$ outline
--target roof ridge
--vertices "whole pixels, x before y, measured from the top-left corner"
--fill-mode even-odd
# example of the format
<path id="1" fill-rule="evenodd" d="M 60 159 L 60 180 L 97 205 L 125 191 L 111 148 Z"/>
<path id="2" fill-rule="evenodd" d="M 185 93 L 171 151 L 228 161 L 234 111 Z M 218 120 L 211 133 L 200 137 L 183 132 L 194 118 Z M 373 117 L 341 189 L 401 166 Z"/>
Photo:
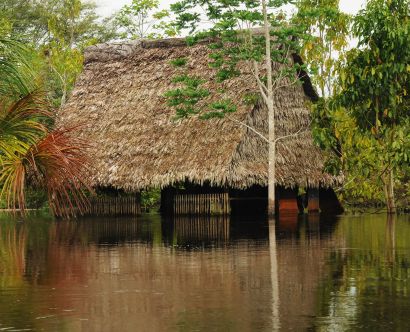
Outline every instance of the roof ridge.
<path id="1" fill-rule="evenodd" d="M 84 52 L 84 63 L 97 62 L 103 62 L 115 60 L 120 60 L 128 57 L 134 54 L 139 50 L 143 49 L 162 48 L 180 47 L 187 46 L 186 37 L 172 37 L 174 38 L 151 39 L 143 39 L 119 41 L 98 44 L 87 47 Z M 253 28 L 252 30 L 254 35 L 258 35 L 264 32 L 262 28 Z M 207 38 L 196 43 L 202 44 L 209 43 L 211 39 Z"/>
<path id="2" fill-rule="evenodd" d="M 87 47 L 84 52 L 84 63 L 97 62 L 103 62 L 115 60 L 120 60 L 128 57 L 134 54 L 139 50 L 157 48 L 166 48 L 187 46 L 185 38 L 169 38 L 167 39 L 159 39 L 151 40 L 147 39 L 129 40 L 118 42 L 101 43 Z"/>

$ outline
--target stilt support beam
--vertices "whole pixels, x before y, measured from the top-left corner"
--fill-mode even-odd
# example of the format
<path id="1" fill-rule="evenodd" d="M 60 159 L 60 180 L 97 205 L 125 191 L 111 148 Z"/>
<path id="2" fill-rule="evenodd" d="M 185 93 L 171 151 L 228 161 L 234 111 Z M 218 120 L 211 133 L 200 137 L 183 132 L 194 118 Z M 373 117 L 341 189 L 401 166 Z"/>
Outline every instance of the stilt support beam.
<path id="1" fill-rule="evenodd" d="M 318 213 L 320 210 L 319 189 L 315 188 L 309 188 L 307 193 L 308 195 L 308 212 L 311 213 Z"/>
<path id="2" fill-rule="evenodd" d="M 298 214 L 299 212 L 298 204 L 297 199 L 297 189 L 287 189 L 281 188 L 277 191 L 279 191 L 278 203 L 279 215 L 282 214 Z"/>

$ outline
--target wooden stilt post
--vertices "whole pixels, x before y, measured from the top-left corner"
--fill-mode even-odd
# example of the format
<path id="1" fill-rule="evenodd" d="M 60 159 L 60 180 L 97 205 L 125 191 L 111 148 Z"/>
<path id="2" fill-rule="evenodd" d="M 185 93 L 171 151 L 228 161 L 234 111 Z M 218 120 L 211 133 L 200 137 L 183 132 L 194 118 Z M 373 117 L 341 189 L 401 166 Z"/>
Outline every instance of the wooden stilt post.
<path id="1" fill-rule="evenodd" d="M 319 189 L 315 188 L 308 188 L 307 194 L 308 196 L 308 212 L 311 213 L 317 213 L 320 211 L 319 200 Z"/>
<path id="2" fill-rule="evenodd" d="M 281 213 L 290 214 L 298 214 L 299 210 L 297 202 L 297 189 L 286 188 L 280 188 L 278 197 L 279 205 L 279 216 Z"/>

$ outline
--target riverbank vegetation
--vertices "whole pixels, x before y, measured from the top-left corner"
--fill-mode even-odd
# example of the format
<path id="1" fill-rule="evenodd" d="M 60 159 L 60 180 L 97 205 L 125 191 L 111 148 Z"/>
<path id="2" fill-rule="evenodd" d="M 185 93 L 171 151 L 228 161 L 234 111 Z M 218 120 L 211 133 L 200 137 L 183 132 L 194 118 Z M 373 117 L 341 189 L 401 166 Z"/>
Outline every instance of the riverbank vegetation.
<path id="1" fill-rule="evenodd" d="M 336 70 L 337 76 L 336 82 L 337 86 L 333 95 L 323 99 L 316 105 L 314 116 L 315 122 L 314 131 L 317 140 L 329 153 L 329 171 L 342 171 L 347 175 L 343 195 L 349 201 L 359 200 L 366 201 L 385 201 L 388 212 L 395 213 L 398 205 L 408 209 L 410 193 L 409 189 L 410 141 L 410 103 L 408 94 L 410 89 L 410 39 L 409 2 L 405 0 L 386 1 L 372 0 L 352 19 L 351 36 L 358 40 L 358 47 L 343 53 Z"/>
<path id="2" fill-rule="evenodd" d="M 54 119 L 57 109 L 65 104 L 82 69 L 84 48 L 97 43 L 128 39 L 165 37 L 191 34 L 190 43 L 205 37 L 219 38 L 222 42 L 213 44 L 214 50 L 210 64 L 215 70 L 221 82 L 233 75 L 240 75 L 237 64 L 244 61 L 257 63 L 255 77 L 261 90 L 261 96 L 249 96 L 252 102 L 259 99 L 269 107 L 274 96 L 275 85 L 287 80 L 302 69 L 308 73 L 318 93 L 318 100 L 312 107 L 312 131 L 317 144 L 324 150 L 327 157 L 326 172 L 345 175 L 344 185 L 335 190 L 345 205 L 385 205 L 389 212 L 408 209 L 410 202 L 410 101 L 410 29 L 408 0 L 370 0 L 354 18 L 339 10 L 339 0 L 301 0 L 292 5 L 286 1 L 268 2 L 264 16 L 263 1 L 200 1 L 203 11 L 195 6 L 196 1 L 174 1 L 167 10 L 160 10 L 160 2 L 155 0 L 134 0 L 108 18 L 98 17 L 95 4 L 81 0 L 41 1 L 5 0 L 0 12 L 0 180 L 1 194 L 0 207 L 25 208 L 27 199 L 34 202 L 28 207 L 39 207 L 46 196 L 54 213 L 64 214 L 63 201 L 70 201 L 69 205 L 83 207 L 87 204 L 86 193 L 89 187 L 85 175 L 87 164 L 86 146 L 93 142 L 84 142 L 71 134 L 75 128 L 55 128 Z M 167 93 L 178 117 L 197 116 L 196 105 L 201 98 L 202 80 L 185 75 L 179 78 L 186 89 Z M 285 65 L 288 61 L 286 49 L 300 53 L 303 62 L 280 74 L 283 79 L 264 73 L 271 63 L 266 57 Z M 208 107 L 205 118 L 225 116 L 236 109 L 231 101 L 221 100 Z M 288 47 L 277 48 L 262 34 L 253 37 L 245 32 L 258 27 L 268 27 L 265 31 Z M 158 190 L 141 195 L 147 204 L 154 205 L 159 196 Z M 227 45 L 240 37 L 242 46 L 232 51 Z M 185 90 L 187 96 L 175 95 Z M 185 66 L 182 59 L 176 66 Z M 273 143 L 271 153 L 276 153 Z"/>
<path id="3" fill-rule="evenodd" d="M 69 215 L 71 210 L 64 207 L 75 205 L 81 211 L 87 203 L 85 196 L 85 189 L 91 189 L 87 182 L 85 174 L 87 163 L 86 149 L 88 144 L 73 135 L 74 128 L 54 128 L 50 103 L 42 89 L 41 78 L 32 69 L 32 61 L 35 61 L 35 55 L 32 57 L 32 50 L 27 48 L 20 42 L 5 38 L 0 40 L 0 84 L 2 88 L 0 92 L 0 162 L 1 168 L 0 179 L 1 189 L 0 196 L 5 202 L 7 208 L 24 211 L 26 207 L 26 190 L 27 186 L 47 193 L 50 209 L 57 215 Z"/>

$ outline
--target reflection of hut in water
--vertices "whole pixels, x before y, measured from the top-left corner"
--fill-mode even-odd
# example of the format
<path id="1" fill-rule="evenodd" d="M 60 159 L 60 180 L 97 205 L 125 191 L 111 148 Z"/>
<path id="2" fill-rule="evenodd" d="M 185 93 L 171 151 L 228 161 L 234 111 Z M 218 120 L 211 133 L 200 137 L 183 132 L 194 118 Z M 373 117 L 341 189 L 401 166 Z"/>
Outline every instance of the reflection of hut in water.
<path id="1" fill-rule="evenodd" d="M 94 219 L 90 218 L 80 219 L 75 222 L 59 222 L 53 227 L 55 234 L 52 238 L 60 243 L 75 244 L 73 243 L 87 245 L 91 243 L 97 244 L 116 245 L 120 243 L 131 242 L 143 237 L 142 226 L 141 222 L 134 217 L 124 217 L 120 218 L 106 217 L 101 217 Z"/>
<path id="2" fill-rule="evenodd" d="M 308 215 L 283 214 L 278 217 L 276 221 L 276 229 L 278 233 L 278 237 L 282 239 L 287 237 L 294 238 L 298 238 L 303 232 L 304 236 L 314 236 L 327 237 L 331 236 L 334 230 L 338 220 L 333 216 L 329 216 L 317 213 L 313 213 Z"/>
<path id="3" fill-rule="evenodd" d="M 269 251 L 267 243 L 260 247 L 257 255 L 247 250 L 236 251 L 234 247 L 225 246 L 208 250 L 179 250 L 159 244 L 154 246 L 155 238 L 146 243 L 141 241 L 114 246 L 97 246 L 91 240 L 89 245 L 85 246 L 79 241 L 70 242 L 69 238 L 94 238 L 93 232 L 98 228 L 84 228 L 94 222 L 90 220 L 77 230 L 77 235 L 67 236 L 63 233 L 76 233 L 75 229 L 69 227 L 69 223 L 61 223 L 50 231 L 49 258 L 52 263 L 47 268 L 47 278 L 42 278 L 41 283 L 49 288 L 57 288 L 47 299 L 52 305 L 57 307 L 52 314 L 67 315 L 62 309 L 70 309 L 69 317 L 64 319 L 66 328 L 71 331 L 135 331 L 200 330 L 218 330 L 222 327 L 233 331 L 244 330 L 270 330 L 270 282 Z M 219 218 L 219 221 L 226 225 L 228 220 Z M 152 223 L 147 223 L 147 227 L 153 232 Z M 217 221 L 207 220 L 211 225 L 219 222 Z M 175 225 L 186 224 L 176 220 Z M 199 230 L 190 233 L 204 233 Z M 94 225 L 105 225 L 98 222 Z M 119 234 L 127 233 L 120 230 Z"/>
<path id="4" fill-rule="evenodd" d="M 173 219 L 174 236 L 178 245 L 189 243 L 209 243 L 228 242 L 230 237 L 230 219 L 226 216 L 210 216 L 206 217 L 200 216 L 192 216 L 190 217 L 178 216 Z"/>
<path id="5" fill-rule="evenodd" d="M 171 80 L 182 70 L 171 66 L 170 61 L 182 57 L 187 59 L 191 75 L 195 75 L 212 80 L 215 74 L 209 65 L 209 48 L 204 44 L 188 47 L 183 39 L 171 39 L 151 41 L 144 40 L 121 44 L 103 44 L 86 48 L 84 70 L 69 101 L 60 113 L 58 124 L 71 125 L 79 122 L 89 124 L 79 129 L 79 135 L 95 144 L 90 153 L 94 164 L 90 174 L 95 187 L 116 189 L 136 193 L 147 188 L 162 188 L 162 211 L 180 214 L 209 214 L 254 210 L 265 211 L 267 197 L 268 145 L 249 129 L 249 125 L 266 135 L 268 130 L 267 110 L 258 103 L 250 105 L 241 98 L 258 92 L 249 70 L 244 69 L 245 74 L 227 81 L 223 98 L 240 102 L 236 112 L 231 115 L 232 120 L 224 119 L 200 120 L 196 118 L 175 122 L 173 109 L 167 105 L 164 94 L 178 85 Z M 302 130 L 299 134 L 277 142 L 276 177 L 278 186 L 279 208 L 298 210 L 296 202 L 297 187 L 328 188 L 340 182 L 339 178 L 323 172 L 324 158 L 319 148 L 314 145 L 311 132 Z M 317 98 L 309 80 L 305 76 L 303 86 L 295 85 L 281 89 L 276 95 L 275 105 L 277 109 L 276 130 L 278 136 L 285 136 L 309 127 L 310 122 L 309 99 Z"/>
<path id="6" fill-rule="evenodd" d="M 316 314 L 321 295 L 318 291 L 318 285 L 328 271 L 328 256 L 337 241 L 344 239 L 344 232 L 334 233 L 325 228 L 324 234 L 321 220 L 308 219 L 299 221 L 297 229 L 292 232 L 287 228 L 286 237 L 279 237 L 281 219 L 277 220 L 278 225 L 261 223 L 261 234 L 256 235 L 236 230 L 235 241 L 226 245 L 225 237 L 220 241 L 220 231 L 229 225 L 229 220 L 221 218 L 210 219 L 182 218 L 169 223 L 162 223 L 160 219 L 149 220 L 143 218 L 134 219 L 88 219 L 75 222 L 61 222 L 50 225 L 48 240 L 44 242 L 43 252 L 47 257 L 33 275 L 32 283 L 41 285 L 42 289 L 55 289 L 43 300 L 46 304 L 41 315 L 47 316 L 48 307 L 56 308 L 52 313 L 64 318 L 66 328 L 71 331 L 117 331 L 211 330 L 253 331 L 262 330 L 272 331 L 277 325 L 283 330 L 289 330 L 297 326 L 299 330 L 309 330 Z M 171 233 L 185 241 L 212 241 L 218 245 L 208 247 L 204 250 L 181 250 L 160 241 L 166 224 L 171 224 Z M 37 301 L 43 292 L 33 292 L 33 299 Z M 342 243 L 337 243 L 336 247 L 347 247 Z M 69 310 L 70 317 L 66 316 L 65 308 Z M 108 243 L 118 243 L 114 247 Z"/>

